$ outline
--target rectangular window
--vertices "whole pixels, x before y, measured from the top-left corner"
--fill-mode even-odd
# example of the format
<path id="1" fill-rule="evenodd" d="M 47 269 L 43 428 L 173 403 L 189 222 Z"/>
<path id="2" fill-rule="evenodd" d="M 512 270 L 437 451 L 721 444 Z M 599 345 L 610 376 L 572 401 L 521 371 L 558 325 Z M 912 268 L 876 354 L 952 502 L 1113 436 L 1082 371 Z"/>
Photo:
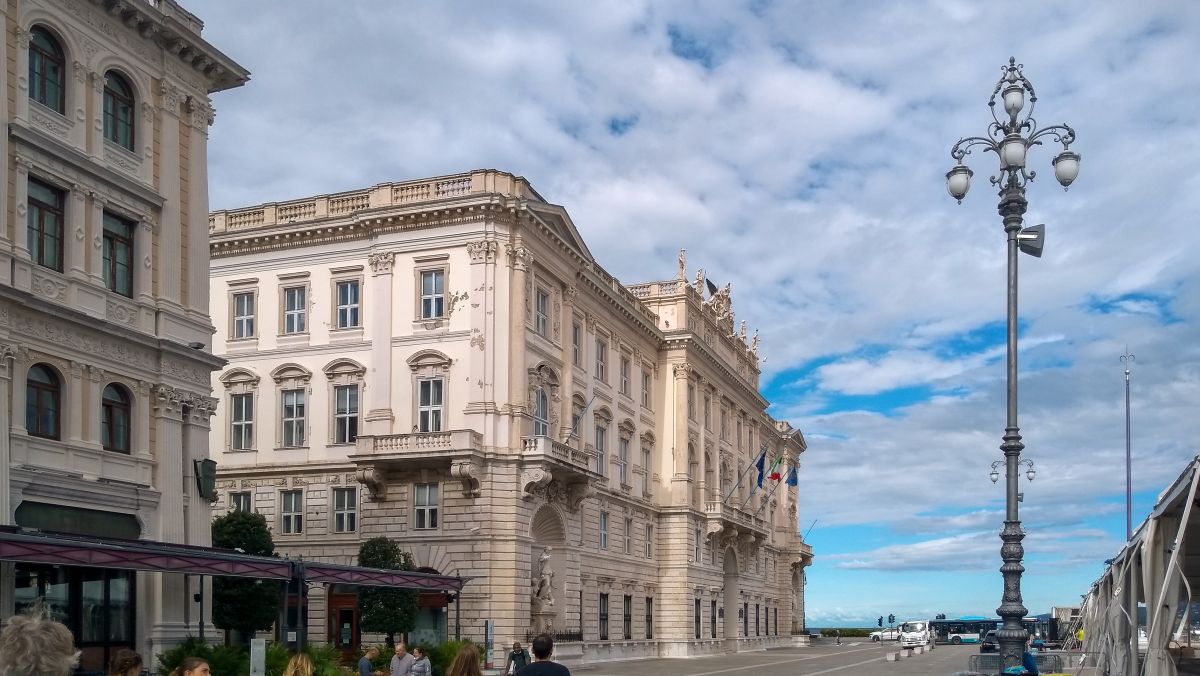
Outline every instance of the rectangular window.
<path id="1" fill-rule="evenodd" d="M 710 600 L 710 638 L 717 639 L 717 617 L 718 613 L 716 600 Z"/>
<path id="2" fill-rule="evenodd" d="M 445 314 L 445 270 L 428 270 L 420 273 L 421 287 L 421 319 L 429 319 L 442 318 Z"/>
<path id="3" fill-rule="evenodd" d="M 305 391 L 300 389 L 281 391 L 282 407 L 283 447 L 301 447 L 305 445 Z"/>
<path id="4" fill-rule="evenodd" d="M 602 382 L 607 382 L 607 341 L 598 337 L 596 340 L 595 377 Z"/>
<path id="5" fill-rule="evenodd" d="M 720 412 L 720 438 L 723 440 L 728 440 L 728 411 L 723 405 Z"/>
<path id="6" fill-rule="evenodd" d="M 687 413 L 689 420 L 696 420 L 696 387 L 690 380 L 687 386 Z"/>
<path id="7" fill-rule="evenodd" d="M 630 440 L 625 437 L 620 437 L 618 444 L 618 477 L 621 486 L 628 486 L 628 478 L 629 446 Z"/>
<path id="8" fill-rule="evenodd" d="M 653 639 L 653 597 L 645 597 L 645 639 Z"/>
<path id="9" fill-rule="evenodd" d="M 28 244 L 33 264 L 63 272 L 64 220 L 65 192 L 30 178 L 28 184 L 27 215 Z"/>
<path id="10" fill-rule="evenodd" d="M 103 276 L 106 287 L 111 291 L 127 297 L 132 297 L 134 224 L 104 211 L 103 218 Z"/>
<path id="11" fill-rule="evenodd" d="M 574 366 L 583 367 L 583 350 L 582 346 L 583 338 L 583 330 L 582 325 L 578 322 L 574 322 L 572 326 L 572 362 Z"/>
<path id="12" fill-rule="evenodd" d="M 705 395 L 703 403 L 703 418 L 704 428 L 710 431 L 712 430 L 711 421 L 711 398 L 709 395 Z"/>
<path id="13" fill-rule="evenodd" d="M 418 380 L 418 432 L 442 432 L 443 420 L 443 405 L 444 381 L 441 377 Z"/>
<path id="14" fill-rule="evenodd" d="M 349 385 L 347 386 L 335 386 L 334 391 L 335 398 L 334 427 L 334 444 L 355 443 L 357 436 L 359 409 L 359 389 L 357 385 Z"/>
<path id="15" fill-rule="evenodd" d="M 651 375 L 647 370 L 643 369 L 641 373 L 641 406 L 647 409 L 652 409 L 652 384 Z"/>
<path id="16" fill-rule="evenodd" d="M 548 332 L 550 308 L 550 298 L 548 292 L 543 289 L 538 288 L 535 293 L 535 330 L 537 334 L 543 337 L 548 337 Z"/>
<path id="17" fill-rule="evenodd" d="M 438 525 L 438 498 L 439 487 L 437 483 L 428 483 L 426 484 L 415 484 L 414 507 L 416 529 L 436 529 Z"/>
<path id="18" fill-rule="evenodd" d="M 253 338 L 255 334 L 255 292 L 242 292 L 233 294 L 233 339 Z"/>
<path id="19" fill-rule="evenodd" d="M 632 537 L 633 525 L 634 523 L 632 518 L 626 518 L 624 535 L 625 539 L 625 544 L 624 548 L 625 554 L 632 554 Z"/>
<path id="20" fill-rule="evenodd" d="M 619 362 L 619 375 L 620 381 L 619 385 L 621 394 L 631 397 L 631 361 L 629 357 L 622 355 Z"/>
<path id="21" fill-rule="evenodd" d="M 773 609 L 773 615 L 774 615 L 773 619 L 774 631 L 775 635 L 778 635 L 778 607 Z"/>
<path id="22" fill-rule="evenodd" d="M 607 446 L 606 442 L 607 436 L 607 426 L 603 424 L 597 419 L 595 430 L 595 444 L 597 455 L 597 472 L 603 476 L 607 475 L 606 469 L 607 459 Z"/>
<path id="23" fill-rule="evenodd" d="M 253 448 L 253 434 L 254 416 L 253 393 L 232 395 L 230 400 L 231 414 L 231 449 L 236 450 L 249 450 Z"/>
<path id="24" fill-rule="evenodd" d="M 749 617 L 748 606 L 748 602 L 743 602 L 742 615 L 742 622 L 743 626 L 742 629 L 742 635 L 747 637 L 749 636 L 748 627 Z"/>
<path id="25" fill-rule="evenodd" d="M 341 329 L 360 327 L 360 284 L 358 280 L 338 281 L 336 287 L 336 328 Z"/>
<path id="26" fill-rule="evenodd" d="M 303 532 L 303 492 L 299 490 L 281 491 L 281 508 L 282 534 L 299 534 Z"/>
<path id="27" fill-rule="evenodd" d="M 608 549 L 608 520 L 609 514 L 605 511 L 601 511 L 599 515 L 599 548 L 603 550 Z"/>
<path id="28" fill-rule="evenodd" d="M 334 513 L 334 533 L 352 533 L 357 531 L 357 490 L 353 487 L 347 488 L 333 488 Z"/>
<path id="29" fill-rule="evenodd" d="M 697 564 L 701 563 L 701 529 L 694 529 L 694 538 L 693 561 Z"/>
<path id="30" fill-rule="evenodd" d="M 757 636 L 761 635 L 760 632 L 760 604 L 756 603 L 755 606 L 755 635 Z"/>
<path id="31" fill-rule="evenodd" d="M 632 595 L 623 595 L 623 636 L 624 640 L 632 640 Z"/>
<path id="32" fill-rule="evenodd" d="M 301 286 L 297 287 L 288 287 L 283 290 L 284 296 L 284 334 L 290 334 L 304 333 L 307 331 L 306 320 L 307 305 L 306 300 L 306 287 Z"/>
<path id="33" fill-rule="evenodd" d="M 694 598 L 694 638 L 699 640 L 701 637 L 701 623 L 702 621 L 701 598 Z"/>
<path id="34" fill-rule="evenodd" d="M 599 596 L 599 640 L 609 640 L 609 594 L 602 592 Z"/>
<path id="35" fill-rule="evenodd" d="M 247 490 L 242 492 L 231 492 L 229 495 L 229 505 L 230 511 L 253 512 L 252 501 L 252 493 Z"/>
<path id="36" fill-rule="evenodd" d="M 653 558 L 654 536 L 654 530 L 652 525 L 647 524 L 645 530 L 644 555 L 647 559 Z"/>
<path id="37" fill-rule="evenodd" d="M 651 449 L 644 447 L 642 449 L 642 466 L 644 471 L 641 476 L 641 488 L 643 496 L 648 494 L 651 476 Z"/>

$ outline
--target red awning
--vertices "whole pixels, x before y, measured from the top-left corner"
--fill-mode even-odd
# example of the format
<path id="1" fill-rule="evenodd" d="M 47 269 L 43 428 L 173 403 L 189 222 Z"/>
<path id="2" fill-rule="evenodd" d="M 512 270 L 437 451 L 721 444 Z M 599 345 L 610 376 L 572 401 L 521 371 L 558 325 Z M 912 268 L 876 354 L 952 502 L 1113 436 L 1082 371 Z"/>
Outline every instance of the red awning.
<path id="1" fill-rule="evenodd" d="M 86 537 L 67 534 L 30 531 L 9 527 L 0 527 L 0 560 L 21 562 L 191 574 L 247 577 L 263 579 L 290 580 L 292 576 L 292 562 L 286 559 L 247 555 L 227 550 L 143 540 L 128 540 Z"/>

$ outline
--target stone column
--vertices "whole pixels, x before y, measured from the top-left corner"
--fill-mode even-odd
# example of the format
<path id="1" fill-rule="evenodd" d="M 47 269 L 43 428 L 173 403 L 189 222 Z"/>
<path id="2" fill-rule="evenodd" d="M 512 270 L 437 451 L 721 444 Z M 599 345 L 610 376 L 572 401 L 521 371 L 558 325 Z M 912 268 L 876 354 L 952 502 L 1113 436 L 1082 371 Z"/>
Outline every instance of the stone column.
<path id="1" fill-rule="evenodd" d="M 91 207 L 89 211 L 92 235 L 96 241 L 89 243 L 88 272 L 93 284 L 103 287 L 106 281 L 102 279 L 103 263 L 104 212 L 107 204 L 107 198 L 97 191 L 90 191 L 86 194 L 91 197 Z M 77 204 L 82 212 L 82 201 L 78 201 Z M 100 246 L 89 246 L 96 242 Z M 137 275 L 136 269 L 133 274 Z"/>
<path id="2" fill-rule="evenodd" d="M 160 108 L 161 121 L 159 171 L 159 192 L 165 199 L 162 212 L 156 275 L 160 300 L 179 306 L 182 297 L 180 268 L 181 248 L 180 176 L 179 163 L 179 140 L 181 93 L 175 85 L 165 81 L 160 81 Z"/>
<path id="3" fill-rule="evenodd" d="M 11 435 L 14 424 L 0 424 L 0 526 L 12 524 L 11 488 L 10 484 L 11 450 Z M 0 343 L 0 411 L 11 412 L 8 420 L 15 422 L 17 418 L 10 399 L 10 389 L 15 382 L 21 382 L 16 376 L 16 349 L 10 344 Z M 0 583 L 0 594 L 6 586 Z M 23 421 L 23 410 L 20 417 Z"/>
<path id="4" fill-rule="evenodd" d="M 473 296 L 470 300 L 471 357 L 468 361 L 468 387 L 466 411 L 468 426 L 474 429 L 485 429 L 486 422 L 483 416 L 496 410 L 493 358 L 489 350 L 489 341 L 494 340 L 496 323 L 495 308 L 495 266 L 498 244 L 495 240 L 486 239 L 468 242 L 466 246 L 470 259 L 470 289 Z"/>
<path id="5" fill-rule="evenodd" d="M 564 366 L 560 392 L 560 430 L 551 430 L 552 435 L 557 434 L 556 439 L 564 441 L 571 430 L 573 413 L 574 375 L 573 348 L 572 340 L 575 317 L 575 302 L 577 294 L 577 287 L 573 284 L 569 284 L 563 289 L 562 327 L 562 362 Z"/>
<path id="6" fill-rule="evenodd" d="M 183 397 L 179 391 L 165 385 L 154 385 L 152 391 L 156 431 L 154 454 L 156 461 L 154 486 L 161 494 L 158 512 L 158 531 L 146 533 L 147 537 L 164 542 L 183 543 L 186 535 L 185 526 L 183 467 L 184 456 L 181 413 Z M 165 646 L 182 640 L 188 633 L 184 612 L 190 602 L 183 576 L 177 574 L 149 573 L 148 578 L 151 591 L 149 605 L 150 614 L 149 635 L 152 650 L 156 653 L 161 651 Z"/>
<path id="7" fill-rule="evenodd" d="M 94 159 L 102 164 L 104 163 L 103 106 L 103 93 L 105 85 L 105 74 L 101 72 L 92 72 L 89 76 L 91 86 L 84 88 L 85 99 L 80 106 L 89 122 L 85 127 L 86 133 L 86 146 L 88 154 Z"/>
<path id="8" fill-rule="evenodd" d="M 102 406 L 103 390 L 106 385 L 107 374 L 103 369 L 88 365 L 84 379 L 82 377 L 84 407 L 76 412 L 73 417 L 84 417 L 84 421 L 82 437 L 86 444 L 100 449 L 103 443 L 102 434 L 102 419 L 101 410 Z"/>
<path id="9" fill-rule="evenodd" d="M 526 320 L 529 314 L 527 290 L 527 278 L 533 255 L 523 246 L 522 241 L 518 235 L 506 250 L 511 268 L 510 278 L 509 331 L 508 359 L 509 363 L 507 405 L 511 413 L 509 421 L 509 448 L 522 449 L 522 438 L 526 409 L 526 398 L 524 392 L 526 380 L 525 338 Z"/>
<path id="10" fill-rule="evenodd" d="M 391 338 L 393 334 L 393 278 L 394 252 L 376 252 L 367 256 L 372 272 L 371 292 L 375 299 L 368 307 L 369 316 L 367 323 L 371 331 L 371 357 L 367 409 L 364 420 L 366 434 L 375 436 L 392 434 L 393 430 L 394 414 L 392 407 L 392 382 L 393 378 Z"/>
<path id="11" fill-rule="evenodd" d="M 190 253 L 188 265 L 188 310 L 193 318 L 209 322 L 209 258 L 206 254 L 209 246 L 208 219 L 207 143 L 209 126 L 213 120 L 213 109 L 207 100 L 190 97 L 187 103 L 190 124 L 188 152 L 188 213 L 181 216 L 189 223 L 187 248 Z"/>
<path id="12" fill-rule="evenodd" d="M 67 408 L 72 414 L 64 417 L 65 425 L 62 430 L 68 440 L 78 443 L 92 440 L 84 438 L 84 420 L 88 412 L 88 403 L 86 394 L 87 384 L 87 379 L 84 372 L 87 367 L 79 362 L 72 361 L 66 378 L 64 398 Z"/>
<path id="13" fill-rule="evenodd" d="M 30 261 L 30 252 L 28 246 L 28 187 L 29 173 L 33 163 L 26 157 L 17 154 L 15 163 L 14 201 L 15 205 L 14 232 L 14 245 L 16 257 L 26 262 Z M 28 289 L 29 282 L 26 278 L 24 287 Z M 18 99 L 24 101 L 25 97 L 19 96 Z"/>
<path id="14" fill-rule="evenodd" d="M 672 480 L 673 490 L 673 501 L 677 504 L 689 504 L 691 497 L 689 493 L 691 487 L 688 481 L 688 446 L 689 440 L 688 427 L 689 421 L 687 409 L 688 386 L 693 367 L 685 362 L 673 365 L 673 371 L 675 382 L 674 413 L 675 419 Z"/>
<path id="15" fill-rule="evenodd" d="M 15 102 L 15 108 L 12 112 L 15 119 L 28 121 L 30 103 L 27 76 L 29 69 L 28 55 L 31 38 L 31 32 L 18 27 L 16 31 L 17 48 L 16 53 L 17 94 L 14 98 Z"/>

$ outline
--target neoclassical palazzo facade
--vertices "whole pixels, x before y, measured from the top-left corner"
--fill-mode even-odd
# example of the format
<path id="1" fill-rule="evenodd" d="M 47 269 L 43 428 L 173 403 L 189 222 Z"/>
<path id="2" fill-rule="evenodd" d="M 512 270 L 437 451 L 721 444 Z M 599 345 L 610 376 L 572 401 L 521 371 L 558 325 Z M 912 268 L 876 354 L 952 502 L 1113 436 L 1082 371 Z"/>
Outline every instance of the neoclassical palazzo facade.
<path id="1" fill-rule="evenodd" d="M 201 38 L 201 21 L 171 0 L 143 2 L 68 0 L 10 0 L 0 3 L 0 45 L 8 66 L 0 71 L 0 114 L 6 122 L 0 153 L 5 160 L 0 199 L 5 215 L 0 236 L 0 533 L 17 538 L 28 532 L 60 532 L 90 544 L 129 539 L 198 545 L 209 543 L 210 503 L 198 497 L 194 462 L 208 457 L 210 416 L 215 408 L 210 374 L 224 363 L 210 353 L 206 144 L 213 113 L 208 94 L 244 84 L 248 72 Z M 0 623 L 40 599 L 73 630 L 87 670 L 101 669 L 114 649 L 129 646 L 149 656 L 187 635 L 199 610 L 185 576 L 45 563 L 65 551 L 47 540 L 19 546 L 7 540 L 0 561 Z"/>
<path id="2" fill-rule="evenodd" d="M 217 330 L 214 351 L 229 362 L 212 380 L 218 402 L 210 455 L 218 462 L 218 510 L 249 509 L 267 516 L 279 551 L 293 557 L 351 565 L 363 540 L 383 534 L 413 553 L 420 570 L 471 577 L 455 610 L 424 597 L 414 641 L 436 641 L 447 633 L 483 639 L 485 621 L 493 621 L 497 662 L 505 646 L 543 628 L 560 633 L 559 655 L 578 661 L 701 654 L 781 645 L 803 628 L 803 569 L 813 554 L 797 533 L 797 488 L 786 480 L 806 447 L 800 431 L 770 417 L 759 387 L 757 339 L 735 324 L 729 287 L 708 294 L 703 273 L 689 274 L 682 252 L 668 280 L 627 286 L 604 272 L 564 209 L 546 201 L 523 179 L 501 171 L 479 171 L 211 213 L 212 304 Z M 353 587 L 311 587 L 295 614 L 308 620 L 308 636 L 351 650 L 361 641 Z M 756 461 L 763 452 L 777 474 L 752 494 Z"/>

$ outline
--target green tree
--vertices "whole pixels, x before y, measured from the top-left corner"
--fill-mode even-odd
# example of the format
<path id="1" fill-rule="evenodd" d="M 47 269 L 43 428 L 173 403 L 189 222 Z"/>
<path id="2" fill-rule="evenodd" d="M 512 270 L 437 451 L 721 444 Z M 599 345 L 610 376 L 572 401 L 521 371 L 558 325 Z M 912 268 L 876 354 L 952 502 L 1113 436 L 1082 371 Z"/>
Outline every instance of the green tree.
<path id="1" fill-rule="evenodd" d="M 395 635 L 410 632 L 415 628 L 417 605 L 417 592 L 410 590 L 384 587 L 364 586 L 358 590 L 358 604 L 360 612 L 360 626 L 363 631 L 386 634 L 386 642 L 389 647 L 394 645 Z M 415 568 L 411 554 L 400 549 L 398 544 L 386 537 L 377 537 L 366 541 L 361 545 L 359 555 L 359 566 L 381 569 L 410 571 Z"/>
<path id="2" fill-rule="evenodd" d="M 213 583 L 213 624 L 219 628 L 238 632 L 242 637 L 251 638 L 255 631 L 269 629 L 279 617 L 280 587 L 279 582 L 237 577 L 215 577 Z M 273 542 L 264 515 L 242 511 L 233 511 L 214 520 L 212 524 L 212 541 L 214 548 L 239 549 L 246 554 L 264 556 L 275 556 Z"/>

